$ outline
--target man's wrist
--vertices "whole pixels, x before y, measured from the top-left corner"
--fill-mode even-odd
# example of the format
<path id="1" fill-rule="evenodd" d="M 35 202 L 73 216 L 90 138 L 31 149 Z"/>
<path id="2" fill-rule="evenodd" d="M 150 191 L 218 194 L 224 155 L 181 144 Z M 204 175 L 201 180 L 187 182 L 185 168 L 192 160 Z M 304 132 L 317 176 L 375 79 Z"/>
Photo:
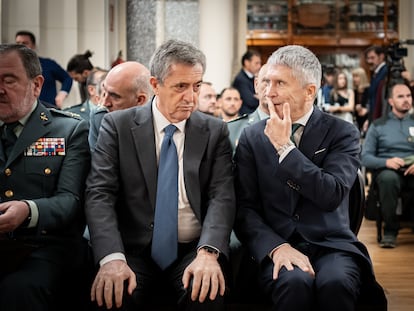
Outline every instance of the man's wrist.
<path id="1" fill-rule="evenodd" d="M 293 142 L 289 140 L 288 142 L 282 145 L 278 145 L 276 148 L 276 152 L 277 151 L 279 155 L 283 154 L 284 152 L 294 146 L 294 143 Z"/>
<path id="2" fill-rule="evenodd" d="M 217 257 L 215 258 L 218 258 L 220 253 L 216 248 L 206 245 L 201 247 L 200 246 L 199 251 L 201 250 L 205 251 L 205 252 L 213 255 Z"/>

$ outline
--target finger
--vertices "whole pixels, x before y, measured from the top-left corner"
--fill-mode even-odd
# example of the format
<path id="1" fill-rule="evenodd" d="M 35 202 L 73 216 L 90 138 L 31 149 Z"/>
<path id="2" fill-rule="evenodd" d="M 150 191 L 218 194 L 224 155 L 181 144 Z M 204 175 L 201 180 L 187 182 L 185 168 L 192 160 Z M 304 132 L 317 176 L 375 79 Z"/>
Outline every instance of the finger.
<path id="1" fill-rule="evenodd" d="M 218 276 L 220 288 L 220 295 L 223 296 L 224 296 L 226 288 L 225 279 L 223 274 L 220 270 L 220 272 Z"/>
<path id="2" fill-rule="evenodd" d="M 290 110 L 290 105 L 288 103 L 284 103 L 282 107 L 283 109 L 283 119 L 287 121 L 289 124 L 290 125 L 291 125 Z"/>
<path id="3" fill-rule="evenodd" d="M 106 281 L 104 287 L 104 298 L 106 306 L 109 309 L 111 309 L 113 304 L 113 285 L 112 281 Z"/>
<path id="4" fill-rule="evenodd" d="M 193 276 L 193 282 L 192 286 L 191 297 L 192 301 L 196 301 L 198 296 L 199 296 L 201 288 L 201 277 L 195 274 Z"/>
<path id="5" fill-rule="evenodd" d="M 135 273 L 131 272 L 131 274 L 128 280 L 128 292 L 131 296 L 133 291 L 137 286 L 136 276 Z"/>
<path id="6" fill-rule="evenodd" d="M 96 278 L 95 278 L 93 283 L 91 289 L 90 295 L 91 301 L 95 301 L 96 299 L 96 289 L 97 283 L 96 285 L 97 281 Z"/>
<path id="7" fill-rule="evenodd" d="M 116 279 L 114 285 L 114 293 L 115 303 L 117 308 L 120 308 L 122 304 L 123 292 L 123 285 L 124 283 L 122 279 Z M 128 287 L 128 291 L 129 293 L 129 289 Z"/>
<path id="8" fill-rule="evenodd" d="M 207 296 L 210 288 L 210 276 L 208 275 L 204 275 L 202 278 L 201 290 L 200 291 L 199 298 L 199 302 L 202 303 L 203 303 Z"/>
<path id="9" fill-rule="evenodd" d="M 183 286 L 186 290 L 188 288 L 191 276 L 191 273 L 187 270 L 189 269 L 185 269 L 184 273 L 183 274 L 182 280 L 183 284 Z"/>
<path id="10" fill-rule="evenodd" d="M 214 300 L 216 298 L 219 288 L 219 282 L 218 277 L 215 273 L 211 278 L 210 283 L 210 293 L 209 298 L 210 300 Z"/>
<path id="11" fill-rule="evenodd" d="M 270 118 L 271 119 L 277 116 L 277 115 L 274 104 L 273 104 L 271 100 L 269 98 L 268 102 L 268 106 Z"/>

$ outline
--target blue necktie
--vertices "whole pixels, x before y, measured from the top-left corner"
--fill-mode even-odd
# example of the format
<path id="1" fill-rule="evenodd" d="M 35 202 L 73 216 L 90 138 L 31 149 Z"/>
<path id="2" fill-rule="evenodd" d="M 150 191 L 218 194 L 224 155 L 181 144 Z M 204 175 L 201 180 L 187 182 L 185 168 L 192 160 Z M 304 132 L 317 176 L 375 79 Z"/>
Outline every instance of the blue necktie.
<path id="1" fill-rule="evenodd" d="M 161 147 L 158 171 L 158 176 L 154 228 L 151 253 L 153 259 L 163 271 L 174 262 L 177 257 L 178 225 L 178 159 L 176 147 L 173 140 L 173 135 L 177 128 L 171 124 L 164 129 L 165 135 Z"/>

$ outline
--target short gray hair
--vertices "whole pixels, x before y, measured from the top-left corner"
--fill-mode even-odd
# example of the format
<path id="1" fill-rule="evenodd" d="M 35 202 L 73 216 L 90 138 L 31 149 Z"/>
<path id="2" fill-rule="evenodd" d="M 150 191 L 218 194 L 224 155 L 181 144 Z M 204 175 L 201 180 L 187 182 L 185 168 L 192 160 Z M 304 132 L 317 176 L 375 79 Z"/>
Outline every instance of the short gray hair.
<path id="1" fill-rule="evenodd" d="M 169 40 L 157 48 L 152 57 L 150 63 L 150 71 L 152 76 L 153 76 L 162 84 L 167 77 L 170 73 L 171 66 L 175 64 L 183 64 L 193 66 L 200 64 L 203 70 L 203 75 L 206 68 L 206 58 L 202 51 L 190 44 L 182 41 L 174 40 Z"/>
<path id="2" fill-rule="evenodd" d="M 267 64 L 274 65 L 281 65 L 286 66 L 292 69 L 292 73 L 293 77 L 299 81 L 303 87 L 308 84 L 315 84 L 318 90 L 320 88 L 322 76 L 322 68 L 321 64 L 316 56 L 308 49 L 304 47 L 297 45 L 289 45 L 280 48 L 273 53 L 268 60 Z"/>

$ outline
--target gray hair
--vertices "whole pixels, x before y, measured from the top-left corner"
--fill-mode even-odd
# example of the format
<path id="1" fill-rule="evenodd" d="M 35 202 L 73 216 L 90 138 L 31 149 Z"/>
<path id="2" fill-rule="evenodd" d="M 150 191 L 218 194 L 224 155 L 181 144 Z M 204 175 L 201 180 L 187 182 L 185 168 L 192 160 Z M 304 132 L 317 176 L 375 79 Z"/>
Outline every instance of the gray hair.
<path id="1" fill-rule="evenodd" d="M 152 76 L 153 76 L 162 84 L 168 76 L 170 74 L 171 66 L 175 64 L 183 64 L 193 66 L 200 64 L 203 70 L 203 75 L 206 68 L 206 58 L 202 51 L 192 45 L 188 43 L 182 41 L 174 40 L 169 40 L 163 44 L 159 47 L 156 50 L 150 61 L 150 71 Z"/>
<path id="2" fill-rule="evenodd" d="M 32 79 L 39 75 L 42 75 L 42 70 L 39 59 L 35 51 L 32 50 L 23 45 L 17 44 L 0 44 L 0 56 L 14 52 L 18 52 L 17 53 L 22 62 L 26 72 L 28 79 Z"/>
<path id="3" fill-rule="evenodd" d="M 281 65 L 289 67 L 292 71 L 292 76 L 301 83 L 302 87 L 308 84 L 315 84 L 318 90 L 320 87 L 322 75 L 322 67 L 317 57 L 308 49 L 304 47 L 296 45 L 289 45 L 280 48 L 273 53 L 268 60 L 267 64 L 276 65 Z"/>

